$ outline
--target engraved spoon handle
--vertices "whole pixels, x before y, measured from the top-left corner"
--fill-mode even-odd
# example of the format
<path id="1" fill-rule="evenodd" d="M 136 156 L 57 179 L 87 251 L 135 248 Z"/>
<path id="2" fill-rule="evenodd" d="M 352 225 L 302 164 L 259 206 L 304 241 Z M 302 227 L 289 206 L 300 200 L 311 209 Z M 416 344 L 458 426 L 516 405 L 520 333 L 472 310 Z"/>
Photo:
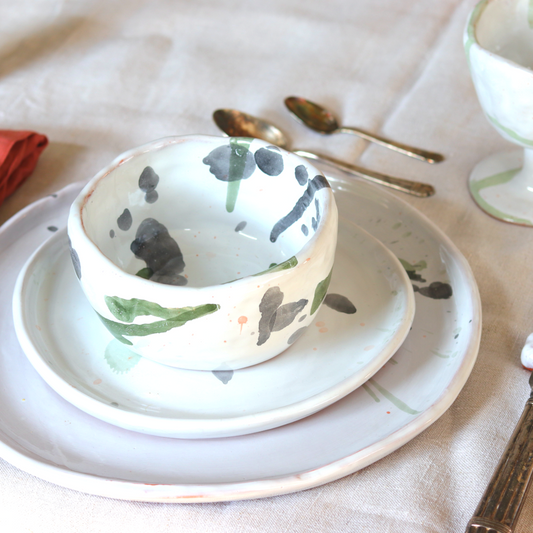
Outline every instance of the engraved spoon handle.
<path id="1" fill-rule="evenodd" d="M 518 517 L 533 474 L 533 391 L 525 406 L 524 410 L 507 447 L 475 512 L 466 529 L 466 533 L 512 533 Z M 529 379 L 531 385 L 533 379 Z"/>
<path id="2" fill-rule="evenodd" d="M 440 154 L 412 147 L 368 132 L 359 128 L 343 126 L 334 131 L 337 133 L 347 133 L 356 135 L 366 140 L 380 145 L 402 154 L 430 163 L 437 163 L 444 160 L 444 156 Z"/>
<path id="3" fill-rule="evenodd" d="M 356 176 L 391 188 L 396 190 L 420 197 L 427 197 L 435 194 L 435 189 L 431 185 L 404 179 L 393 177 L 350 164 L 330 157 L 315 153 L 302 150 L 294 150 L 293 153 L 309 159 L 320 161 L 329 165 L 334 166 L 348 173 Z"/>

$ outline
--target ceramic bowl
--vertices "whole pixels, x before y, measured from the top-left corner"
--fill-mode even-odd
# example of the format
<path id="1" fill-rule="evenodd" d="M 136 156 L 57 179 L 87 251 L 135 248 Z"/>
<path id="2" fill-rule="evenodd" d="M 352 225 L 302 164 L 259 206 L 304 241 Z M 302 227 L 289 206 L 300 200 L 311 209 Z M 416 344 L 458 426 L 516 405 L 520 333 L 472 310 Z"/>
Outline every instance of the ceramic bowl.
<path id="1" fill-rule="evenodd" d="M 68 228 L 73 265 L 86 297 L 111 334 L 138 354 L 167 365 L 195 370 L 233 370 L 253 365 L 276 356 L 296 341 L 313 319 L 326 294 L 332 270 L 337 238 L 338 215 L 333 193 L 323 174 L 298 156 L 258 140 L 246 138 L 224 138 L 197 135 L 162 139 L 124 153 L 89 182 L 74 202 L 69 213 Z"/>

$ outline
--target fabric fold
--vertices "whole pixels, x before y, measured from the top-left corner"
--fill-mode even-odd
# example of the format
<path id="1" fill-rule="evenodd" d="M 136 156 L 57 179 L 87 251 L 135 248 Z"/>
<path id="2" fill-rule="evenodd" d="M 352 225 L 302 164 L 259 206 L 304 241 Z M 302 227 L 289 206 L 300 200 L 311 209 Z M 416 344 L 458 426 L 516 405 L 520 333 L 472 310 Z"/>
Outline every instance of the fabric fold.
<path id="1" fill-rule="evenodd" d="M 48 138 L 44 135 L 35 132 L 29 131 L 0 130 L 0 204 L 18 188 L 23 182 L 33 171 L 42 152 L 48 144 Z"/>

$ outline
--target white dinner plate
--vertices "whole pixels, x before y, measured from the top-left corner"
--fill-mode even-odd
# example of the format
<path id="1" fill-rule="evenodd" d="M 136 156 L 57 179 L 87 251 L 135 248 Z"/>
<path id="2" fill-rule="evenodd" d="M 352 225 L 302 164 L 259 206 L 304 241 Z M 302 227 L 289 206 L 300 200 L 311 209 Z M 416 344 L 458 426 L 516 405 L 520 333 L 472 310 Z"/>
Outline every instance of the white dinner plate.
<path id="1" fill-rule="evenodd" d="M 453 402 L 468 379 L 478 352 L 481 327 L 481 310 L 477 286 L 466 260 L 446 236 L 413 208 L 384 189 L 361 181 L 330 177 L 342 218 L 361 226 L 383 242 L 406 265 L 415 288 L 416 312 L 412 328 L 401 348 L 366 384 L 320 412 L 283 427 L 244 436 L 215 439 L 170 439 L 128 431 L 102 421 L 79 410 L 53 391 L 34 369 L 20 347 L 14 329 L 10 304 L 17 275 L 30 255 L 57 228 L 64 227 L 69 206 L 81 187 L 76 184 L 23 210 L 0 229 L 0 332 L 2 340 L 0 344 L 0 456 L 22 469 L 47 480 L 83 492 L 124 499 L 166 502 L 224 501 L 272 496 L 314 487 L 350 474 L 393 452 L 437 420 Z"/>
<path id="2" fill-rule="evenodd" d="M 60 230 L 35 252 L 19 275 L 13 299 L 15 329 L 22 347 L 35 368 L 49 385 L 64 398 L 87 413 L 123 428 L 159 436 L 186 438 L 206 438 L 236 436 L 273 428 L 300 419 L 328 406 L 356 389 L 382 367 L 397 350 L 409 332 L 415 313 L 414 294 L 407 273 L 395 256 L 379 241 L 353 223 L 343 219 L 340 225 L 337 251 L 329 293 L 324 304 L 305 334 L 280 355 L 263 363 L 237 371 L 227 370 L 213 372 L 184 370 L 166 366 L 138 356 L 113 337 L 101 323 L 82 292 L 72 266 L 66 229 Z"/>

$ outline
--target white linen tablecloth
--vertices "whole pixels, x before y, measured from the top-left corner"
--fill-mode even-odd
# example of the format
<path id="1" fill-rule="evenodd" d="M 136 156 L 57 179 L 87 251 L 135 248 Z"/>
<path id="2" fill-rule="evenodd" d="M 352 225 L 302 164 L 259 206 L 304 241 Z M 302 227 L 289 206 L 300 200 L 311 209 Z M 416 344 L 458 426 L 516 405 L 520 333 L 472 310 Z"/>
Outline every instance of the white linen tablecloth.
<path id="1" fill-rule="evenodd" d="M 261 0 L 175 0 L 21 0 L 14 2 L 0 1 L 0 123 L 2 129 L 31 129 L 48 135 L 50 142 L 32 176 L 0 208 L 0 224 L 31 202 L 77 180 L 87 180 L 124 150 L 163 136 L 194 133 L 219 134 L 210 116 L 217 107 L 237 108 L 270 119 L 290 135 L 296 147 L 318 150 L 380 171 L 434 184 L 438 194 L 426 200 L 396 193 L 428 217 L 453 240 L 471 264 L 481 292 L 484 325 L 479 356 L 469 381 L 451 408 L 427 430 L 388 457 L 352 475 L 312 490 L 262 500 L 199 504 L 159 504 L 122 501 L 84 494 L 43 481 L 0 460 L 0 531 L 7 533 L 142 532 L 335 532 L 425 533 L 462 532 L 471 516 L 520 415 L 528 395 L 527 372 L 520 366 L 520 351 L 533 326 L 533 229 L 502 223 L 485 215 L 471 200 L 466 185 L 471 168 L 483 157 L 509 146 L 484 119 L 471 82 L 462 45 L 463 27 L 475 0 Z M 330 107 L 348 125 L 356 125 L 407 143 L 444 153 L 447 161 L 431 167 L 346 135 L 322 137 L 297 124 L 284 109 L 283 100 L 288 95 L 304 96 Z M 533 532 L 533 493 L 525 505 L 517 532 Z"/>

